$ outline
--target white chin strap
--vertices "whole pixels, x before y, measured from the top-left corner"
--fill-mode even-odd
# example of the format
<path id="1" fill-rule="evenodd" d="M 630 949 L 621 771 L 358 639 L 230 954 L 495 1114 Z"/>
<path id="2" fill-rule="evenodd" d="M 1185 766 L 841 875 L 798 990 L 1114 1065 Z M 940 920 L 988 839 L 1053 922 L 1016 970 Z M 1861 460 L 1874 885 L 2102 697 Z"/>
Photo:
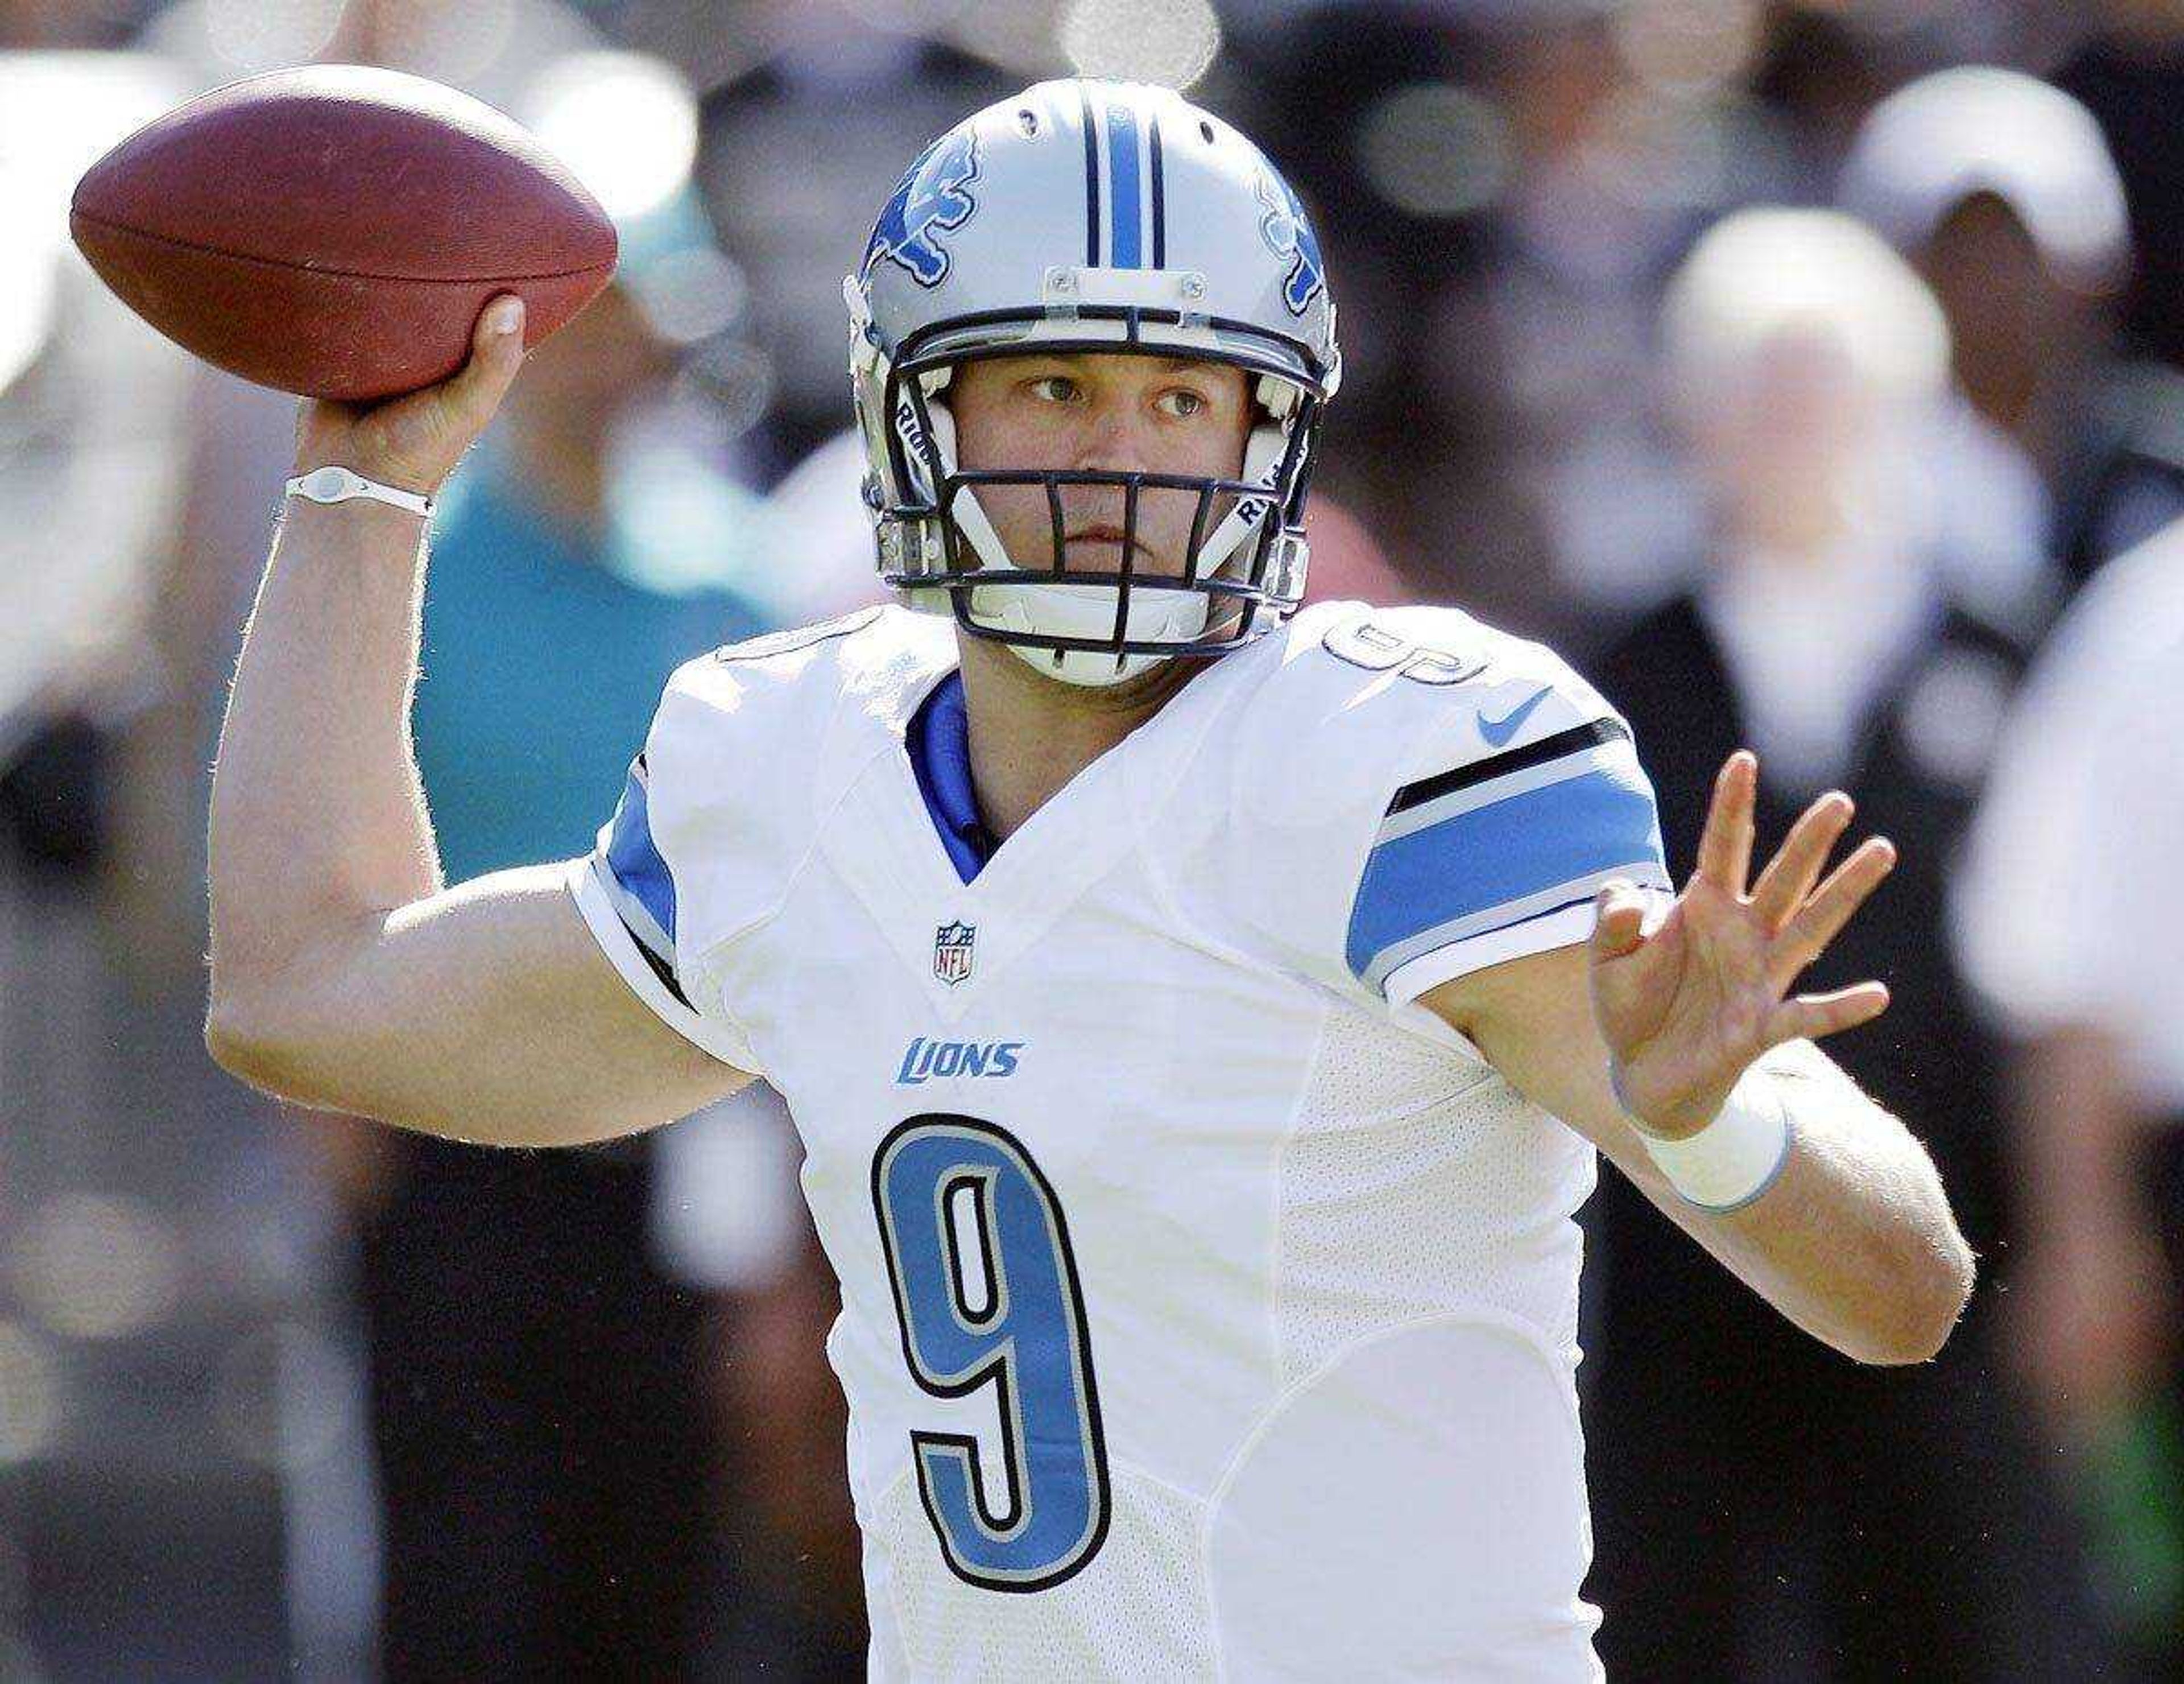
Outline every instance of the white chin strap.
<path id="1" fill-rule="evenodd" d="M 977 625 L 1034 635 L 1107 640 L 1115 638 L 1116 589 L 1106 585 L 1039 584 L 977 586 L 969 592 L 969 616 Z M 1212 599 L 1200 590 L 1134 583 L 1123 627 L 1126 639 L 1183 643 L 1201 637 L 1207 628 Z M 1061 682 L 1091 687 L 1111 686 L 1134 677 L 1173 657 L 1158 654 L 1113 654 L 1092 650 L 1054 650 L 1012 643 L 1007 645 L 1037 672 Z M 957 527 L 987 568 L 1018 571 L 970 487 L 956 496 L 952 513 Z M 1286 424 L 1279 417 L 1254 427 L 1246 445 L 1243 478 L 1273 488 L 1286 445 Z M 1258 524 L 1247 501 L 1229 512 L 1200 550 L 1200 577 L 1216 572 Z M 953 471 L 957 460 L 953 415 L 939 396 L 950 371 L 944 369 L 922 376 L 933 431 L 944 471 Z M 1261 401 L 1290 410 L 1293 393 L 1279 382 L 1262 378 Z"/>
<path id="2" fill-rule="evenodd" d="M 976 622 L 1011 631 L 1050 636 L 1111 639 L 1115 631 L 1115 591 L 1107 586 L 1042 584 L 981 586 L 971 590 L 970 614 Z M 1204 632 L 1211 599 L 1199 592 L 1134 587 L 1126 622 L 1127 638 L 1184 643 Z M 1038 672 L 1066 683 L 1090 686 L 1112 685 L 1146 671 L 1170 657 L 1154 654 L 1112 654 L 1088 650 L 1054 650 L 1012 643 L 1007 645 Z"/>

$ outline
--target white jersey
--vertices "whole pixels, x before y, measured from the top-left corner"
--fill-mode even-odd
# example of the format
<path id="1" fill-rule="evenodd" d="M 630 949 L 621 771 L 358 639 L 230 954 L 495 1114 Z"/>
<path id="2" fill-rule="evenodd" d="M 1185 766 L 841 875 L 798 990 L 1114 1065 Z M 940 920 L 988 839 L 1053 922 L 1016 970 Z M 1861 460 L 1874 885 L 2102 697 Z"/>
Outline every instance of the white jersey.
<path id="1" fill-rule="evenodd" d="M 1414 996 L 1476 967 L 1585 939 L 1596 885 L 1614 874 L 1667 887 L 1652 797 L 1623 722 L 1555 655 L 1448 610 L 1381 611 L 1323 605 L 1212 666 L 1037 811 L 966 884 L 944 849 L 904 743 L 911 716 L 956 664 L 953 624 L 894 607 L 716 652 L 675 672 L 616 817 L 570 880 L 593 931 L 634 988 L 689 1038 L 780 1089 L 803 1137 L 803 1185 L 843 1296 L 827 1350 L 850 1403 L 850 1458 L 878 1679 L 1593 1678 L 1595 1612 L 1579 1596 L 1591 1549 L 1573 1375 L 1580 1236 L 1571 1218 L 1595 1182 L 1591 1146 L 1524 1100 Z"/>

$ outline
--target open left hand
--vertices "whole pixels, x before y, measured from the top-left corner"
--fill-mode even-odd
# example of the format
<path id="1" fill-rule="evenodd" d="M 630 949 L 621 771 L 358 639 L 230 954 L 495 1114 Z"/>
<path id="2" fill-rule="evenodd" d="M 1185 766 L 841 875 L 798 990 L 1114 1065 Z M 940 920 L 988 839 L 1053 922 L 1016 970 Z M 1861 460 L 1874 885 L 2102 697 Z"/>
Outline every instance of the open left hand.
<path id="1" fill-rule="evenodd" d="M 1896 862 L 1895 847 L 1884 838 L 1868 838 L 1815 889 L 1821 868 L 1854 811 L 1848 795 L 1831 791 L 1809 805 L 1747 895 L 1753 841 L 1758 760 L 1748 750 L 1737 751 L 1718 775 L 1693 875 L 1666 916 L 1647 929 L 1644 892 L 1624 882 L 1602 889 L 1588 964 L 1592 1007 L 1626 1107 L 1649 1132 L 1674 1138 L 1696 1132 L 1713 1118 L 1746 1068 L 1769 1048 L 1797 1037 L 1816 1039 L 1868 1022 L 1888 1006 L 1884 984 L 1871 980 L 1830 993 L 1785 997 L 1797 976 L 1814 961 Z"/>

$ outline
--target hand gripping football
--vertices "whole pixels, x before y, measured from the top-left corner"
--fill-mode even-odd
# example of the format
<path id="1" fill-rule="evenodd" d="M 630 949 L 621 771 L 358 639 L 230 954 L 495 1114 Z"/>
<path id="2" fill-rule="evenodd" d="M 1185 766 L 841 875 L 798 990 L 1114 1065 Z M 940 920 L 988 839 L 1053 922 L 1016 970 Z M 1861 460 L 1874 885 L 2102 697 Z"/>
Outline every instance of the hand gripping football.
<path id="1" fill-rule="evenodd" d="M 430 80 L 360 65 L 313 65 L 250 78 L 206 93 L 135 132 L 99 160 L 78 183 L 70 219 L 75 241 L 106 284 L 156 329 L 200 357 L 247 380 L 299 395 L 354 402 L 376 400 L 443 381 L 464 365 L 481 308 L 497 293 L 520 293 L 526 307 L 526 343 L 535 344 L 576 315 L 611 278 L 618 251 L 615 226 L 593 198 L 519 125 L 488 105 Z"/>

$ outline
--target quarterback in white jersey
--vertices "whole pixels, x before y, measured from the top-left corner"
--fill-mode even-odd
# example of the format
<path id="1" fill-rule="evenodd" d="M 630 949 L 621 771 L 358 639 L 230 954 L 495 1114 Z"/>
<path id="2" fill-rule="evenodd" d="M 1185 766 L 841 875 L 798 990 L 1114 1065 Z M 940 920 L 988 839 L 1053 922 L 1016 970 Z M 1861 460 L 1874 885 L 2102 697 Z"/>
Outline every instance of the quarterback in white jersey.
<path id="1" fill-rule="evenodd" d="M 1047 804 L 966 881 L 942 843 L 918 777 L 950 778 L 929 700 L 957 669 L 954 629 L 897 607 L 704 657 L 676 673 L 616 820 L 575 885 L 600 942 L 662 1014 L 737 1068 L 765 1073 L 786 1096 L 806 1148 L 803 1184 L 844 1296 L 828 1352 L 845 1387 L 878 1674 L 890 1677 L 1583 1677 L 1592 1615 L 1577 1595 L 1588 1557 L 1574 1375 L 1580 1235 L 1570 1218 L 1593 1187 L 1593 1147 L 1528 1104 L 1457 1034 L 1406 1001 L 1461 972 L 1589 934 L 1595 890 L 1612 875 L 1664 885 L 1651 800 L 1626 733 L 1596 694 L 1552 655 L 1442 610 L 1384 614 L 1341 603 L 1315 607 L 1214 665 Z"/>
<path id="2" fill-rule="evenodd" d="M 1164 89 L 1066 81 L 1039 85 L 950 130 L 903 178 L 845 291 L 882 572 L 910 602 L 717 651 L 678 669 L 591 856 L 449 889 L 417 882 L 387 807 L 351 819 L 392 777 L 344 761 L 353 730 L 308 765 L 265 720 L 309 702 L 282 638 L 293 622 L 393 648 L 392 617 L 314 599 L 303 565 L 269 577 L 225 735 L 214 816 L 214 1052 L 260 1085 L 459 1138 L 547 1144 L 625 1134 L 761 1074 L 785 1096 L 805 1146 L 802 1182 L 843 1296 L 827 1350 L 846 1392 L 876 1679 L 1582 1679 L 1596 1676 L 1574 1366 L 1580 1207 L 1602 1150 L 1729 1266 L 1811 1331 L 1863 1361 L 1917 1362 L 1938 1348 L 1969 1291 L 1970 1263 L 1924 1152 L 1811 1045 L 1883 1009 L 1879 984 L 1803 996 L 1789 989 L 1888 869 L 1888 845 L 1870 839 L 1821 880 L 1850 804 L 1817 801 L 1751 886 L 1752 759 L 1725 766 L 1693 878 L 1675 894 L 1636 749 L 1613 707 L 1552 652 L 1446 609 L 1301 608 L 1306 482 L 1340 365 L 1320 248 L 1294 192 L 1248 139 Z M 428 491 L 513 377 L 518 357 L 483 328 L 471 367 L 443 393 L 388 413 L 309 412 L 303 443 Z M 280 787 L 348 778 L 332 845 L 280 834 Z M 276 849 L 294 889 L 266 912 L 242 866 Z M 359 526 L 307 527 L 305 549 L 369 549 Z M 328 900 L 355 909 L 332 934 L 298 938 Z M 381 841 L 370 901 L 330 889 L 363 877 Z"/>

